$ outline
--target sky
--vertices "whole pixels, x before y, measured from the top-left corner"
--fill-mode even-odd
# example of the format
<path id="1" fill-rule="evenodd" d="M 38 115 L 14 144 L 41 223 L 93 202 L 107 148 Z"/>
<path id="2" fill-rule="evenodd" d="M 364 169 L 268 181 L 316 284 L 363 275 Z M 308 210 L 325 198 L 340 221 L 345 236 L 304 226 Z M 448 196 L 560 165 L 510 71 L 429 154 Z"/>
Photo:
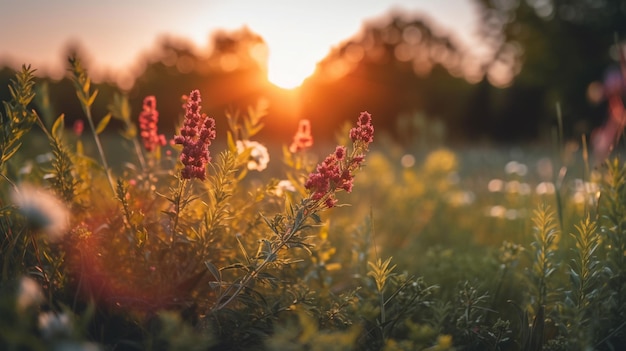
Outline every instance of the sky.
<path id="1" fill-rule="evenodd" d="M 200 48 L 206 48 L 210 34 L 217 29 L 238 29 L 246 26 L 263 37 L 269 46 L 268 76 L 272 83 L 285 87 L 294 87 L 314 71 L 316 63 L 324 58 L 332 47 L 357 34 L 363 22 L 375 20 L 392 10 L 422 14 L 432 21 L 432 25 L 443 34 L 454 34 L 462 42 L 474 48 L 478 16 L 471 0 L 290 0 L 192 0 L 170 1 L 146 0 L 0 0 L 0 64 L 20 65 L 26 62 L 44 73 L 58 76 L 62 74 L 66 59 L 63 55 L 68 44 L 77 42 L 84 49 L 90 64 L 90 72 L 95 76 L 109 72 L 129 79 L 133 63 L 154 48 L 159 38 L 166 35 L 176 38 L 189 38 Z"/>

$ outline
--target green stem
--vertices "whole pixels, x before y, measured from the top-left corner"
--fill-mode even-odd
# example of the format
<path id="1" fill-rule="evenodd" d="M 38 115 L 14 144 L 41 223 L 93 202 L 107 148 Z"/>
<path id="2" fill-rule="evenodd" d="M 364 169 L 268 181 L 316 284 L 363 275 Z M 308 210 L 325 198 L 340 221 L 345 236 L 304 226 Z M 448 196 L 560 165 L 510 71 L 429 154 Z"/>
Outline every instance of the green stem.
<path id="1" fill-rule="evenodd" d="M 181 200 L 183 196 L 184 190 L 187 184 L 186 179 L 179 177 L 178 180 L 179 181 L 178 186 L 177 193 L 175 194 L 174 203 L 175 208 L 174 209 L 175 213 L 174 220 L 172 227 L 172 233 L 175 237 L 177 228 L 179 222 L 180 214 L 182 210 Z"/>
<path id="2" fill-rule="evenodd" d="M 94 125 L 90 107 L 83 104 L 83 108 L 85 113 L 96 144 L 105 172 L 113 194 L 115 194 L 115 185 L 112 177 L 110 171 L 100 139 L 96 131 L 95 125 Z"/>
<path id="3" fill-rule="evenodd" d="M 380 302 L 381 308 L 381 330 L 385 331 L 384 330 L 384 325 L 386 321 L 385 303 L 383 291 L 379 291 Z"/>
<path id="4" fill-rule="evenodd" d="M 264 270 L 266 266 L 270 263 L 280 250 L 286 245 L 296 232 L 298 232 L 308 215 L 304 214 L 308 207 L 304 206 L 297 211 L 302 215 L 300 216 L 295 216 L 302 218 L 298 221 L 294 221 L 293 225 L 284 236 L 281 236 L 273 250 L 266 257 L 253 271 L 244 276 L 231 296 L 225 301 L 219 304 L 220 298 L 217 299 L 216 306 L 211 310 L 218 311 L 230 304 L 243 290 L 253 278 L 257 277 L 260 272 Z M 230 291 L 230 287 L 221 295 L 223 296 Z"/>
<path id="5" fill-rule="evenodd" d="M 133 139 L 133 144 L 138 157 L 139 162 L 143 172 L 145 173 L 147 168 L 143 152 L 139 143 L 136 137 L 134 138 Z"/>

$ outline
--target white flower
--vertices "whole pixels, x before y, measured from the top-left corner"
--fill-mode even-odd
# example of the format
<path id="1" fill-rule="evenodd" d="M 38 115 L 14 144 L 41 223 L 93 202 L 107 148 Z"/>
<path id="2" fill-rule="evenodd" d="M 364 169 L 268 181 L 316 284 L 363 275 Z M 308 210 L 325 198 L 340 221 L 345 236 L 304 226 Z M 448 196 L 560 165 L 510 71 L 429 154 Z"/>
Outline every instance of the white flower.
<path id="1" fill-rule="evenodd" d="M 281 197 L 284 193 L 286 191 L 293 192 L 297 191 L 296 190 L 293 184 L 288 180 L 282 180 L 277 183 L 274 193 L 277 195 L 275 196 Z"/>
<path id="2" fill-rule="evenodd" d="M 13 192 L 11 197 L 13 202 L 18 208 L 19 212 L 25 217 L 30 227 L 34 229 L 38 229 L 43 231 L 51 242 L 57 241 L 62 238 L 68 229 L 69 219 L 69 212 L 65 205 L 51 193 L 41 188 L 36 188 L 27 184 L 23 184 Z"/>
<path id="3" fill-rule="evenodd" d="M 59 337 L 63 336 L 67 337 L 71 335 L 72 331 L 72 327 L 71 322 L 69 317 L 66 313 L 62 313 L 58 314 L 54 312 L 43 312 L 38 317 L 38 325 L 43 337 L 46 339 L 51 339 L 54 337 Z"/>
<path id="4" fill-rule="evenodd" d="M 17 295 L 17 307 L 19 311 L 23 311 L 31 306 L 41 304 L 44 300 L 44 296 L 40 286 L 34 279 L 27 277 L 21 277 Z"/>
<path id="5" fill-rule="evenodd" d="M 268 151 L 266 147 L 259 143 L 255 141 L 244 140 L 242 141 L 238 140 L 236 143 L 237 149 L 239 154 L 241 154 L 250 148 L 250 155 L 248 160 L 247 167 L 250 170 L 256 170 L 260 172 L 267 168 L 270 159 Z"/>

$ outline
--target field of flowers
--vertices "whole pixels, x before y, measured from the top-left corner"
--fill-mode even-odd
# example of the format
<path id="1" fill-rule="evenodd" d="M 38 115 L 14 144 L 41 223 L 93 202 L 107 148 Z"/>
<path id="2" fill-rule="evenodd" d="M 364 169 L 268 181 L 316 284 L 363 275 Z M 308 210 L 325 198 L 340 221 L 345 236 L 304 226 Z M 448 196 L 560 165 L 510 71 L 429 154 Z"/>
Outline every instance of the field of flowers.
<path id="1" fill-rule="evenodd" d="M 549 148 L 500 150 L 423 147 L 406 150 L 375 130 L 377 117 L 362 111 L 338 136 L 337 143 L 320 155 L 308 121 L 302 120 L 292 139 L 272 148 L 278 141 L 256 140 L 267 108 L 262 102 L 244 112 L 226 112 L 228 126 L 216 126 L 214 119 L 202 113 L 202 93 L 195 89 L 182 99 L 181 124 L 171 141 L 158 131 L 158 101 L 148 95 L 136 116 L 123 95 L 110 102 L 110 114 L 96 121 L 90 110 L 97 95 L 78 59 L 70 59 L 70 69 L 86 121 L 66 128 L 63 115 L 48 127 L 33 108 L 35 94 L 33 70 L 24 66 L 9 86 L 13 99 L 2 103 L 0 148 L 0 350 L 602 350 L 619 350 L 626 342 L 626 168 L 618 157 L 592 161 L 583 138 L 580 146 L 565 144 Z M 113 117 L 125 125 L 121 137 L 110 138 L 106 126 Z M 217 133 L 228 136 L 223 146 L 213 142 Z"/>

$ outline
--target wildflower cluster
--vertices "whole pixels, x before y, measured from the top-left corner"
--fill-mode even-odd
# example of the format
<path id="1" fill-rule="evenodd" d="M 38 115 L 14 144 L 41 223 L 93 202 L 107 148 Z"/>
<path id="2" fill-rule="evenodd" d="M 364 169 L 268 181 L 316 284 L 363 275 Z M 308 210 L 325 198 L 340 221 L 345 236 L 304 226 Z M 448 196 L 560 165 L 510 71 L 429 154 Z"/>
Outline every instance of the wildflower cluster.
<path id="1" fill-rule="evenodd" d="M 206 177 L 205 168 L 211 159 L 208 148 L 216 135 L 215 130 L 215 120 L 212 118 L 200 113 L 201 105 L 200 106 L 201 98 L 199 90 L 193 90 L 190 94 L 186 104 L 186 110 L 184 124 L 180 131 L 180 135 L 176 135 L 174 139 L 174 143 L 183 145 L 183 149 L 180 157 L 181 161 L 185 167 L 181 172 L 182 178 L 187 179 L 197 178 L 204 181 Z"/>
<path id="2" fill-rule="evenodd" d="M 157 134 L 157 126 L 159 115 L 158 111 L 156 109 L 156 98 L 153 96 L 147 96 L 143 102 L 143 109 L 139 116 L 139 127 L 141 131 L 140 133 L 145 149 L 150 152 L 154 150 L 158 145 L 163 146 L 167 143 L 163 134 Z"/>
<path id="3" fill-rule="evenodd" d="M 362 112 L 359 117 L 357 123 L 357 127 L 351 129 L 349 134 L 351 139 L 355 144 L 357 143 L 362 144 L 358 146 L 364 147 L 364 150 L 367 150 L 368 145 L 373 141 L 374 129 L 371 123 L 371 115 L 367 112 Z"/>
<path id="4" fill-rule="evenodd" d="M 185 98 L 185 121 L 172 143 L 180 144 L 180 164 L 152 153 L 145 161 L 143 146 L 158 151 L 164 140 L 157 133 L 156 99 L 147 96 L 137 124 L 126 97 L 116 94 L 106 116 L 95 126 L 90 110 L 96 95 L 78 61 L 71 61 L 85 117 L 74 124 L 76 135 L 66 138 L 63 114 L 49 128 L 30 106 L 33 94 L 47 94 L 33 89 L 32 71 L 25 66 L 10 88 L 11 101 L 2 103 L 0 149 L 0 350 L 104 350 L 118 348 L 185 350 L 329 349 L 382 350 L 616 350 L 626 343 L 625 245 L 626 166 L 616 158 L 589 175 L 590 185 L 578 179 L 552 184 L 553 164 L 510 161 L 503 169 L 511 179 L 491 179 L 479 194 L 464 186 L 485 181 L 482 169 L 477 178 L 461 179 L 459 169 L 465 160 L 444 147 L 435 149 L 419 162 L 410 150 L 402 156 L 394 144 L 378 146 L 368 157 L 367 171 L 353 189 L 353 183 L 373 140 L 372 116 L 363 111 L 354 126 L 325 159 L 313 162 L 310 121 L 301 121 L 294 139 L 286 138 L 282 150 L 287 168 L 284 175 L 271 167 L 267 148 L 252 138 L 262 129 L 268 106 L 261 102 L 243 114 L 226 112 L 226 146 L 208 170 L 209 148 L 215 137 L 215 121 L 201 113 L 198 89 Z M 114 167 L 108 168 L 103 150 L 83 148 L 80 130 L 89 126 L 97 143 L 111 117 L 125 123 L 123 147 L 132 147 L 138 156 L 117 153 Z M 51 152 L 37 154 L 26 136 L 34 122 L 47 135 Z M 322 216 L 320 212 L 337 205 L 340 191 L 351 192 L 352 208 Z M 515 218 L 534 206 L 531 236 Z M 530 196 L 532 170 L 541 177 L 536 196 Z M 247 178 L 248 171 L 269 169 L 275 176 Z M 504 200 L 504 206 L 491 207 L 489 218 L 480 214 L 495 200 Z M 582 205 L 575 199 L 582 193 L 595 199 Z M 88 151 L 101 153 L 101 165 L 90 157 Z M 113 194 L 102 185 L 117 179 Z M 24 154 L 17 152 L 22 141 L 31 148 Z M 548 194 L 558 201 L 553 212 Z"/>
<path id="5" fill-rule="evenodd" d="M 354 172 L 359 169 L 364 159 L 364 154 L 368 149 L 369 144 L 373 141 L 373 137 L 374 129 L 371 123 L 371 115 L 366 112 L 362 112 L 358 120 L 357 127 L 351 129 L 349 134 L 353 144 L 353 152 L 348 156 L 346 146 L 337 146 L 335 152 L 329 155 L 317 168 L 315 173 L 311 173 L 305 184 L 305 188 L 312 191 L 311 199 L 317 201 L 323 201 L 324 205 L 328 208 L 334 207 L 337 201 L 335 197 L 335 192 L 339 190 L 344 190 L 347 192 L 351 192 L 353 184 Z"/>

